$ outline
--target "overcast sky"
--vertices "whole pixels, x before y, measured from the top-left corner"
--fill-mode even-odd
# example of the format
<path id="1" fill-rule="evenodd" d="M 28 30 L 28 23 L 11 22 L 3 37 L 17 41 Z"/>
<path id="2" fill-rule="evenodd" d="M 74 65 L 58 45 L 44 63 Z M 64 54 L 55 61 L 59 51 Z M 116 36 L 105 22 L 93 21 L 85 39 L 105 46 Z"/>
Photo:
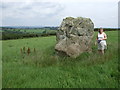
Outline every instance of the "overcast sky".
<path id="1" fill-rule="evenodd" d="M 117 28 L 118 26 L 118 1 L 120 0 L 1 0 L 2 4 L 0 4 L 0 12 L 1 10 L 2 14 L 0 14 L 0 22 L 1 20 L 0 25 L 7 26 L 58 26 L 60 25 L 63 18 L 70 16 L 75 17 L 84 17 L 91 18 L 95 25 L 95 27 L 106 27 Z"/>

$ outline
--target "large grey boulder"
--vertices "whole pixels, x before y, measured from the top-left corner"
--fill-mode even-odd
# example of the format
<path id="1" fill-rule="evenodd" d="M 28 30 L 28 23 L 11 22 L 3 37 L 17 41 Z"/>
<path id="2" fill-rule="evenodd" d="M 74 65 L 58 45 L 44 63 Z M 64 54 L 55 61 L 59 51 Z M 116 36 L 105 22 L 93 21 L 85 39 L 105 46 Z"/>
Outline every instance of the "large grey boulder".
<path id="1" fill-rule="evenodd" d="M 63 20 L 60 26 L 58 31 L 57 32 L 56 37 L 57 43 L 55 47 L 55 50 L 59 53 L 68 55 L 68 56 L 76 58 L 78 56 L 82 53 L 86 51 L 90 52 L 91 50 L 91 42 L 94 35 L 94 25 L 92 21 L 90 20 L 92 19 L 79 17 L 75 18 L 71 17 L 68 17 L 64 19 Z"/>

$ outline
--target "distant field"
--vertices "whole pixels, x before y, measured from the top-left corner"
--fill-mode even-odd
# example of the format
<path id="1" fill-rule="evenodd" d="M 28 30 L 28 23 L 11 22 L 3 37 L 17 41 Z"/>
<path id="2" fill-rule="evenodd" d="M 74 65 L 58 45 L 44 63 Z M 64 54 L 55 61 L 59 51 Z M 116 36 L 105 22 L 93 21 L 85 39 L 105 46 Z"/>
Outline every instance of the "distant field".
<path id="1" fill-rule="evenodd" d="M 31 29 L 27 29 L 17 28 L 4 28 L 0 30 L 0 35 L 2 32 L 2 39 L 0 36 L 0 40 L 5 40 L 16 39 L 20 39 L 33 37 L 37 37 L 46 36 L 55 35 L 57 30 L 54 30 L 57 28 L 52 28 L 48 27 L 50 28 L 38 28 L 34 29 L 36 28 Z"/>
<path id="2" fill-rule="evenodd" d="M 97 46 L 94 45 L 95 39 L 97 32 L 95 32 L 94 38 L 93 40 L 92 53 L 88 53 L 86 52 L 82 54 L 77 58 L 75 59 L 68 57 L 60 57 L 55 54 L 54 45 L 55 47 L 56 40 L 55 36 L 45 37 L 40 37 L 24 39 L 8 40 L 2 41 L 3 46 L 2 49 L 3 49 L 2 54 L 2 66 L 3 64 L 2 71 L 2 87 L 5 88 L 117 88 L 118 86 L 118 79 L 120 74 L 118 70 L 118 32 L 116 31 L 109 31 L 111 32 L 106 32 L 106 33 L 108 37 L 107 44 L 108 44 L 108 48 L 104 56 L 102 56 L 98 55 L 97 50 Z M 22 47 L 30 48 L 31 52 L 29 56 L 25 53 L 21 53 L 21 48 L 24 48 Z M 34 50 L 35 47 L 35 52 Z"/>
<path id="3" fill-rule="evenodd" d="M 34 37 L 49 36 L 56 35 L 56 33 L 58 29 L 58 27 L 49 27 L 35 28 L 17 28 L 3 27 L 5 28 L 0 28 L 0 35 L 2 32 L 2 37 L 0 37 L 0 40 L 4 40 L 17 39 L 27 38 Z M 118 31 L 118 29 L 116 28 L 104 28 L 105 31 Z M 98 31 L 99 28 L 94 28 L 94 31 Z"/>

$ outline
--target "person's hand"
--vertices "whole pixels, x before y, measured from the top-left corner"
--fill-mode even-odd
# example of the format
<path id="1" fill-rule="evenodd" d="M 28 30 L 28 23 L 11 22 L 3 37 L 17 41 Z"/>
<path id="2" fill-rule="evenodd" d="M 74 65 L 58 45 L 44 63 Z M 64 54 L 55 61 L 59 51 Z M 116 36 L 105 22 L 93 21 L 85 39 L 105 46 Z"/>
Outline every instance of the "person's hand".
<path id="1" fill-rule="evenodd" d="M 103 40 L 105 39 L 101 39 L 99 40 Z"/>
<path id="2" fill-rule="evenodd" d="M 100 40 L 96 41 L 99 43 L 102 41 Z"/>

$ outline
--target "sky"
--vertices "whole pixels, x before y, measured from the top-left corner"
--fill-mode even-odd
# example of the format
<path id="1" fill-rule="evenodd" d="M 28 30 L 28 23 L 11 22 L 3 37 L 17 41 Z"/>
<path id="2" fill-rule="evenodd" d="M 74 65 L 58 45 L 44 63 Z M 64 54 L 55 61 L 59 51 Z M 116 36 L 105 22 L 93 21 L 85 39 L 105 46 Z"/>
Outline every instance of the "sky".
<path id="1" fill-rule="evenodd" d="M 117 28 L 118 26 L 118 4 L 119 0 L 1 0 L 0 9 L 1 14 L 0 15 L 0 26 L 60 26 L 61 22 L 62 22 L 63 18 L 68 17 L 81 17 L 90 18 L 93 22 L 95 27 L 100 28 L 98 27 L 109 28 L 107 27 L 113 28 Z"/>
<path id="2" fill-rule="evenodd" d="M 120 28 L 120 0 L 118 3 L 118 28 Z"/>

